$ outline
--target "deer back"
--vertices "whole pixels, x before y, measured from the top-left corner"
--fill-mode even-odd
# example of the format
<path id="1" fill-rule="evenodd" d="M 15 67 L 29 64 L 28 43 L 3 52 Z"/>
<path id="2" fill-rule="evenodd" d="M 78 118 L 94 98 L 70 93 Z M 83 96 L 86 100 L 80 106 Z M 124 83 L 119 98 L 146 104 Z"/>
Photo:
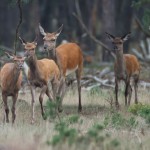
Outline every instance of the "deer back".
<path id="1" fill-rule="evenodd" d="M 83 62 L 83 57 L 82 52 L 79 46 L 75 43 L 64 43 L 66 44 L 62 44 L 56 48 L 57 55 L 57 59 L 61 65 L 61 68 L 59 69 L 63 70 L 63 74 L 64 73 L 68 70 L 71 70 L 76 68 L 77 67 L 81 66 Z"/>
<path id="2" fill-rule="evenodd" d="M 134 75 L 138 75 L 140 72 L 140 65 L 137 58 L 136 57 L 136 56 L 129 54 L 124 54 L 124 58 L 126 69 L 127 74 L 130 76 Z"/>
<path id="3" fill-rule="evenodd" d="M 36 77 L 34 73 L 31 73 L 35 71 L 31 69 L 33 68 L 31 68 L 29 69 L 28 76 L 29 80 L 31 80 L 37 78 L 45 82 L 46 83 L 47 83 L 51 80 L 55 78 L 57 78 L 58 80 L 59 76 L 59 71 L 58 67 L 54 61 L 52 60 L 47 59 L 45 58 L 46 59 L 37 60 L 37 67 L 36 69 L 38 70 L 36 75 Z"/>

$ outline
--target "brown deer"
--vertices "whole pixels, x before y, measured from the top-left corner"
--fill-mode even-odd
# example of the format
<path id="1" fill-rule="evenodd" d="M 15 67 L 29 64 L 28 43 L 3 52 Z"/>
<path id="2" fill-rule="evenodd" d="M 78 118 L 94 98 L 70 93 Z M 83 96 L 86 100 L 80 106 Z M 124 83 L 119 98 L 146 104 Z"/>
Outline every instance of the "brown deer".
<path id="1" fill-rule="evenodd" d="M 114 65 L 115 79 L 115 87 L 116 103 L 116 107 L 119 108 L 118 95 L 118 81 L 123 80 L 125 83 L 125 106 L 130 105 L 131 98 L 132 92 L 132 88 L 130 82 L 131 77 L 133 77 L 134 82 L 135 98 L 135 103 L 138 103 L 137 92 L 138 83 L 140 72 L 140 65 L 136 57 L 136 56 L 129 54 L 123 54 L 123 43 L 127 40 L 129 39 L 131 33 L 129 33 L 121 37 L 115 37 L 112 35 L 108 33 L 106 33 L 106 34 L 113 44 L 114 45 L 114 49 L 116 53 L 116 60 Z"/>
<path id="2" fill-rule="evenodd" d="M 32 119 L 31 123 L 34 123 L 34 111 L 35 93 L 35 89 L 36 87 L 40 87 L 42 89 L 39 97 L 39 101 L 41 106 L 41 111 L 43 118 L 44 120 L 45 118 L 43 107 L 43 102 L 44 94 L 46 94 L 49 98 L 50 100 L 55 99 L 58 87 L 60 74 L 59 72 L 59 68 L 58 67 L 54 61 L 49 59 L 44 59 L 38 60 L 35 53 L 35 49 L 37 45 L 37 43 L 36 41 L 32 42 L 25 42 L 20 36 L 19 38 L 24 47 L 25 51 L 25 55 L 27 58 L 27 62 L 29 67 L 28 78 L 29 81 L 31 86 L 32 104 Z M 49 91 L 48 84 L 50 83 L 52 84 L 53 96 Z"/>
<path id="3" fill-rule="evenodd" d="M 6 63 L 1 69 L 0 74 L 0 83 L 2 91 L 2 98 L 4 103 L 4 107 L 6 116 L 6 122 L 9 123 L 9 108 L 7 104 L 7 98 L 8 96 L 12 96 L 12 98 L 13 102 L 11 112 L 12 110 L 12 123 L 14 123 L 16 116 L 15 111 L 15 107 L 18 96 L 18 92 L 20 89 L 21 88 L 22 76 L 23 62 L 24 64 L 25 57 L 23 57 L 12 55 L 8 53 L 5 54 L 14 62 L 10 63 Z"/>
<path id="4" fill-rule="evenodd" d="M 60 96 L 61 100 L 61 104 L 59 108 L 59 111 L 62 111 L 62 102 L 65 92 L 65 80 L 66 76 L 74 72 L 76 73 L 77 84 L 78 88 L 78 95 L 79 99 L 78 110 L 80 112 L 82 111 L 81 98 L 81 84 L 80 86 L 81 75 L 83 68 L 83 55 L 81 50 L 79 46 L 75 43 L 68 43 L 62 44 L 56 48 L 56 42 L 57 38 L 61 32 L 63 26 L 60 27 L 56 32 L 50 33 L 45 33 L 44 29 L 39 24 L 39 29 L 41 34 L 45 37 L 43 38 L 44 42 L 44 51 L 46 51 L 48 52 L 48 56 L 49 58 L 54 60 L 58 66 L 60 70 L 61 76 L 60 86 L 59 88 L 58 95 Z"/>

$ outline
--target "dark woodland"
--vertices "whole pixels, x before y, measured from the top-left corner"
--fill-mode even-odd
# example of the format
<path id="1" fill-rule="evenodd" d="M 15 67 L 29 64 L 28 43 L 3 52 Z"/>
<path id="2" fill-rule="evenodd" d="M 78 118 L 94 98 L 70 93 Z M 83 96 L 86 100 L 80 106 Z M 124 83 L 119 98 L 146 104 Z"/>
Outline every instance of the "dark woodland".
<path id="1" fill-rule="evenodd" d="M 89 55 L 96 58 L 94 60 L 99 62 L 104 61 L 112 61 L 111 55 L 106 51 L 104 47 L 99 45 L 92 40 L 87 34 L 73 14 L 77 13 L 77 9 L 76 5 L 78 4 L 83 21 L 90 33 L 95 37 L 106 45 L 111 49 L 113 48 L 106 37 L 105 32 L 108 32 L 116 36 L 121 36 L 131 31 L 131 37 L 129 41 L 125 43 L 124 53 L 130 53 L 130 47 L 134 47 L 140 49 L 138 43 L 143 40 L 150 36 L 149 23 L 149 9 L 150 5 L 149 0 L 145 1 L 123 0 L 124 1 L 116 0 L 77 0 L 79 1 L 73 0 L 42 0 L 21 0 L 22 12 L 22 23 L 19 30 L 19 34 L 25 38 L 31 41 L 35 38 L 39 22 L 47 32 L 55 32 L 63 23 L 64 27 L 60 37 L 59 35 L 57 44 L 59 45 L 62 41 L 62 40 L 66 40 L 70 42 L 75 42 L 79 44 L 86 55 Z M 17 25 L 19 21 L 19 11 L 16 0 L 2 0 L 0 7 L 0 46 L 3 47 L 4 46 L 13 50 L 14 49 L 15 33 Z M 39 46 L 42 45 L 41 35 L 39 37 Z M 21 51 L 20 47 L 18 42 L 17 47 L 17 51 Z"/>

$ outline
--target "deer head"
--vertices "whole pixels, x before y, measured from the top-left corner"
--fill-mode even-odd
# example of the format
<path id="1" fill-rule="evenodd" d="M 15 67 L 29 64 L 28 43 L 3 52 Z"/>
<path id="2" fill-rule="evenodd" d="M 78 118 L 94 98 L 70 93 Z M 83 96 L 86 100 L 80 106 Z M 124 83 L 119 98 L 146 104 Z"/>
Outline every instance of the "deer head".
<path id="1" fill-rule="evenodd" d="M 20 41 L 24 47 L 25 52 L 25 56 L 28 58 L 35 55 L 35 49 L 37 45 L 37 36 L 36 39 L 32 42 L 27 42 L 23 39 L 20 37 L 19 36 Z"/>
<path id="2" fill-rule="evenodd" d="M 6 56 L 10 59 L 13 60 L 13 61 L 16 65 L 17 69 L 21 70 L 22 68 L 23 70 L 23 65 L 26 58 L 27 57 L 16 56 L 12 54 L 10 54 L 6 52 L 5 51 Z"/>
<path id="3" fill-rule="evenodd" d="M 130 33 L 123 35 L 125 36 L 119 37 L 115 37 L 112 35 L 106 32 L 106 36 L 107 35 L 109 39 L 112 43 L 114 45 L 114 49 L 117 53 L 117 51 L 121 51 L 122 50 L 123 52 L 123 43 L 130 38 L 131 32 L 128 32 Z"/>
<path id="4" fill-rule="evenodd" d="M 63 28 L 63 25 L 61 25 L 61 26 L 56 32 L 50 33 L 45 33 L 45 32 L 41 25 L 39 23 L 39 28 L 40 32 L 44 37 L 43 36 L 44 43 L 44 47 L 42 48 L 46 51 L 51 51 L 55 50 L 56 42 L 57 38 L 60 34 Z"/>

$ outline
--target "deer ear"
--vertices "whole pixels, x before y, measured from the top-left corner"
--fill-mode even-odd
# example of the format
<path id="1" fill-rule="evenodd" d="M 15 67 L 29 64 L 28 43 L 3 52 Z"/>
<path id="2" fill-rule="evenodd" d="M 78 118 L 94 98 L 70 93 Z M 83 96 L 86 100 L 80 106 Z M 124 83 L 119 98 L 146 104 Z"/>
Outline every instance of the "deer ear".
<path id="1" fill-rule="evenodd" d="M 7 52 L 5 52 L 6 56 L 11 59 L 14 59 L 15 56 L 11 54 L 10 54 Z"/>
<path id="2" fill-rule="evenodd" d="M 63 28 L 63 23 L 60 28 L 55 32 L 57 37 L 58 37 L 61 32 Z"/>
<path id="3" fill-rule="evenodd" d="M 114 36 L 106 32 L 105 33 L 110 40 L 112 41 L 116 38 Z"/>
<path id="4" fill-rule="evenodd" d="M 37 42 L 35 40 L 34 42 L 35 46 L 37 46 Z"/>
<path id="5" fill-rule="evenodd" d="M 26 43 L 26 41 L 19 36 L 19 39 L 22 45 L 25 45 Z"/>
<path id="6" fill-rule="evenodd" d="M 34 44 L 37 45 L 38 37 L 38 36 L 37 34 L 34 40 Z"/>
<path id="7" fill-rule="evenodd" d="M 122 40 L 125 41 L 129 39 L 131 35 L 131 32 L 129 32 L 129 33 L 124 35 L 124 36 L 121 37 Z"/>
<path id="8" fill-rule="evenodd" d="M 46 34 L 44 30 L 40 24 L 39 22 L 39 30 L 42 35 L 45 36 Z"/>

